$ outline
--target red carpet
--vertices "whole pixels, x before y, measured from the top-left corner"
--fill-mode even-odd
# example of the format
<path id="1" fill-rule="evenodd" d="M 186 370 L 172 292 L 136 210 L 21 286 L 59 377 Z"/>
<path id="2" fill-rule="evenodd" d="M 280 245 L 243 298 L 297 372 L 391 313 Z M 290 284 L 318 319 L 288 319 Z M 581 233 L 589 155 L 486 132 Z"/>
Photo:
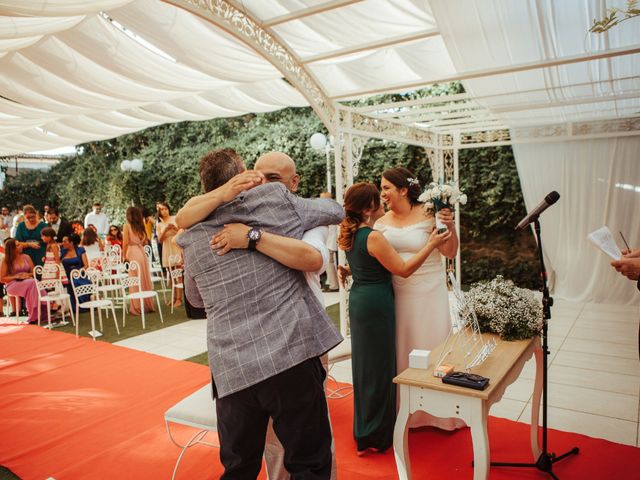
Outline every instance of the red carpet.
<path id="1" fill-rule="evenodd" d="M 164 428 L 163 414 L 166 409 L 207 382 L 209 378 L 208 369 L 199 365 L 174 360 L 35 327 L 0 326 L 0 463 L 24 479 L 120 479 L 169 479 L 179 451 L 169 440 Z M 562 480 L 583 479 L 640 479 L 640 451 L 635 448 L 571 433 L 550 431 L 549 441 L 554 451 L 563 452 L 573 446 L 580 446 L 581 454 L 555 465 L 555 471 Z M 472 479 L 472 447 L 468 429 L 450 433 L 432 430 L 411 433 L 410 444 L 414 479 Z M 355 455 L 355 445 L 351 437 L 352 397 L 329 402 L 336 439 L 338 468 L 340 479 L 397 479 L 392 451 L 360 458 Z M 528 425 L 490 417 L 489 432 L 492 458 L 507 461 L 528 461 Z M 180 467 L 178 479 L 217 479 L 221 472 L 217 450 L 200 446 L 190 449 Z M 490 479 L 547 479 L 546 475 L 529 469 L 521 470 L 493 468 Z M 180 433 L 192 433 L 191 428 Z"/>

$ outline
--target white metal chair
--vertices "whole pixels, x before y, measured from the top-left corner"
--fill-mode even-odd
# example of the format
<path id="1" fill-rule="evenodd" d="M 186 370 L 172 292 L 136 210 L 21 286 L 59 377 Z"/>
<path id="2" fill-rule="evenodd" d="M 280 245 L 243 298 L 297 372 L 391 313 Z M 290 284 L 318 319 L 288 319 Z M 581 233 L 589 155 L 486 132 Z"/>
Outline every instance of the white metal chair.
<path id="1" fill-rule="evenodd" d="M 219 447 L 219 445 L 204 441 L 204 437 L 211 431 L 217 431 L 217 419 L 215 405 L 215 401 L 212 396 L 212 392 L 211 383 L 204 386 L 179 402 L 169 409 L 164 414 L 166 429 L 170 439 L 175 445 L 182 449 L 176 462 L 171 480 L 175 480 L 176 475 L 180 462 L 184 455 L 187 449 L 197 444 L 201 444 L 213 447 Z M 198 430 L 184 445 L 175 440 L 171 432 L 170 423 L 175 423 L 192 427 Z"/>
<path id="2" fill-rule="evenodd" d="M 72 271 L 70 280 L 76 301 L 75 321 L 76 331 L 76 337 L 79 337 L 79 308 L 90 308 L 91 323 L 92 327 L 90 334 L 95 341 L 96 337 L 102 334 L 95 329 L 95 317 L 94 310 L 97 308 L 101 330 L 103 328 L 102 315 L 102 307 L 109 307 L 111 309 L 117 333 L 120 334 L 114 307 L 112 301 L 108 299 L 99 299 L 98 286 L 92 282 L 90 277 L 84 268 L 78 269 Z M 81 302 L 79 298 L 86 295 L 91 295 L 90 300 Z M 88 283 L 76 286 L 76 280 L 85 279 Z"/>
<path id="3" fill-rule="evenodd" d="M 178 254 L 174 255 L 169 255 L 169 270 L 171 286 L 171 314 L 174 310 L 174 304 L 173 300 L 175 297 L 175 289 L 184 289 L 183 278 L 183 274 L 184 270 L 182 266 L 182 255 Z"/>
<path id="4" fill-rule="evenodd" d="M 5 291 L 7 302 L 5 311 L 3 304 L 3 314 L 6 318 L 10 318 L 12 313 L 15 318 L 16 324 L 28 323 L 28 320 L 22 321 L 20 315 L 21 297 L 11 295 Z"/>
<path id="5" fill-rule="evenodd" d="M 47 315 L 48 323 L 47 328 L 52 329 L 51 316 L 51 304 L 55 302 L 61 304 L 62 316 L 62 321 L 60 325 L 66 325 L 65 307 L 68 306 L 70 310 L 70 315 L 73 323 L 75 326 L 75 319 L 72 311 L 70 307 L 70 296 L 63 287 L 61 278 L 62 276 L 62 270 L 60 266 L 56 264 L 48 264 L 46 267 L 38 265 L 34 267 L 33 275 L 35 280 L 38 294 L 39 305 L 45 302 L 47 306 Z M 53 269 L 54 278 L 43 278 L 43 273 L 52 273 L 46 270 Z M 41 308 L 38 308 L 38 327 L 41 323 Z"/>
<path id="6" fill-rule="evenodd" d="M 340 344 L 328 352 L 328 362 L 327 381 L 331 380 L 333 382 L 337 383 L 337 380 L 331 375 L 331 371 L 334 365 L 339 362 L 351 359 L 351 341 L 350 337 L 346 337 Z M 345 385 L 334 389 L 326 388 L 326 392 L 327 398 L 333 398 L 333 399 L 345 397 L 353 393 L 353 385 Z"/>
<path id="7" fill-rule="evenodd" d="M 160 290 L 163 295 L 163 300 L 166 301 L 166 293 L 169 289 L 167 288 L 163 271 L 162 267 L 159 262 L 153 262 L 153 250 L 151 245 L 145 245 L 144 248 L 145 255 L 147 259 L 148 265 L 151 275 L 151 280 L 154 285 L 159 282 L 161 286 Z"/>
<path id="8" fill-rule="evenodd" d="M 145 314 L 144 299 L 155 297 L 158 307 L 161 323 L 163 323 L 163 319 L 161 305 L 158 294 L 155 290 L 141 290 L 141 272 L 139 264 L 135 261 L 125 262 L 125 271 L 127 272 L 128 276 L 120 281 L 122 289 L 122 295 L 124 300 L 123 305 L 123 328 L 126 324 L 126 300 L 138 300 L 140 304 L 143 330 L 146 328 L 145 319 Z M 136 292 L 127 293 L 127 288 L 137 288 Z"/>
<path id="9" fill-rule="evenodd" d="M 103 299 L 109 299 L 113 301 L 114 305 L 118 302 L 118 306 L 124 302 L 122 295 L 121 297 L 122 289 L 120 282 L 121 278 L 126 277 L 126 273 L 122 274 L 114 275 L 105 274 L 105 272 L 94 268 L 88 268 L 87 273 L 92 282 L 97 285 L 97 289 L 100 295 L 101 294 Z M 106 307 L 107 313 L 108 315 L 108 307 Z"/>

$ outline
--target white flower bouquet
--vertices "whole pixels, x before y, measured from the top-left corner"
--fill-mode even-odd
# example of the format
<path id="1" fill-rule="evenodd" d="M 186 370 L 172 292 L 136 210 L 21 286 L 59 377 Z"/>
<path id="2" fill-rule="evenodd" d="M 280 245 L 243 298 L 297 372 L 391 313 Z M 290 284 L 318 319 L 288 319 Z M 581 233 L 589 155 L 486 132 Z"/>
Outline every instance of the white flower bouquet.
<path id="1" fill-rule="evenodd" d="M 536 297 L 533 291 L 517 287 L 513 282 L 499 275 L 489 282 L 476 284 L 465 294 L 465 299 L 473 305 L 481 331 L 499 334 L 503 340 L 517 340 L 530 338 L 540 333 L 542 329 L 542 301 Z"/>
<path id="2" fill-rule="evenodd" d="M 467 202 L 467 196 L 459 188 L 456 182 L 450 182 L 444 183 L 432 182 L 420 196 L 418 200 L 423 203 L 426 210 L 436 211 L 436 226 L 438 230 L 446 229 L 446 226 L 440 222 L 437 216 L 437 212 L 444 208 L 448 208 L 452 209 L 458 203 L 465 205 Z"/>

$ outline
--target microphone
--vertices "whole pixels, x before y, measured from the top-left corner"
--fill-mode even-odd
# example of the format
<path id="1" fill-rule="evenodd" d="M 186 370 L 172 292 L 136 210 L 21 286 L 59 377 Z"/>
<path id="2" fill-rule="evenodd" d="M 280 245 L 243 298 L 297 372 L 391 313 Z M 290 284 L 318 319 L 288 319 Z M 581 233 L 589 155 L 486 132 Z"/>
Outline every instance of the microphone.
<path id="1" fill-rule="evenodd" d="M 546 196 L 540 204 L 539 204 L 519 222 L 515 229 L 517 231 L 521 230 L 534 221 L 538 218 L 540 214 L 544 212 L 547 208 L 556 203 L 560 197 L 559 193 L 556 191 L 552 191 Z"/>

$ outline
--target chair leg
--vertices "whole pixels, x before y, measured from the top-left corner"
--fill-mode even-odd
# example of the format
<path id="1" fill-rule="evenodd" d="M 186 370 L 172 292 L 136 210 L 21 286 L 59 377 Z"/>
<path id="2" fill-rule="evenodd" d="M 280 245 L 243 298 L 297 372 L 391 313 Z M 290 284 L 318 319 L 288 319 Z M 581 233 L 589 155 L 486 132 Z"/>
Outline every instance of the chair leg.
<path id="1" fill-rule="evenodd" d="M 140 305 L 142 321 L 143 330 L 146 329 L 145 322 L 145 310 L 144 299 L 140 299 Z"/>
<path id="2" fill-rule="evenodd" d="M 92 328 L 91 332 L 95 334 L 96 329 L 95 326 L 95 322 L 94 307 L 91 307 L 90 309 L 91 323 Z M 95 335 L 91 335 L 94 341 L 96 341 L 96 337 Z"/>
<path id="3" fill-rule="evenodd" d="M 51 307 L 50 302 L 48 299 L 46 302 L 47 309 L 48 327 L 51 331 L 52 328 L 51 317 Z M 40 315 L 41 307 L 41 302 L 39 305 L 39 313 Z"/>
<path id="4" fill-rule="evenodd" d="M 158 296 L 157 291 L 155 294 L 159 312 L 161 323 L 163 323 L 163 316 L 162 312 L 161 303 Z M 173 307 L 173 304 L 172 305 Z"/>
<path id="5" fill-rule="evenodd" d="M 75 313 L 76 319 L 75 325 L 76 329 L 76 336 L 78 339 L 79 335 L 79 306 L 76 299 L 76 309 Z"/>
<path id="6" fill-rule="evenodd" d="M 41 325 L 41 303 L 39 300 L 38 305 L 38 322 L 37 324 L 39 328 Z"/>
<path id="7" fill-rule="evenodd" d="M 100 327 L 101 327 L 101 331 L 104 331 L 102 316 L 102 309 L 101 307 L 97 307 L 98 314 Z"/>
<path id="8" fill-rule="evenodd" d="M 111 304 L 111 309 L 114 321 L 115 327 L 116 325 L 116 330 L 118 335 L 120 334 L 119 327 L 117 322 L 117 318 L 113 302 Z"/>
<path id="9" fill-rule="evenodd" d="M 172 315 L 174 311 L 174 307 L 175 289 L 175 282 L 172 281 L 171 288 L 171 313 Z"/>
<path id="10" fill-rule="evenodd" d="M 123 329 L 126 325 L 126 314 L 125 316 L 126 308 L 126 298 L 124 301 L 123 299 L 122 317 Z"/>

